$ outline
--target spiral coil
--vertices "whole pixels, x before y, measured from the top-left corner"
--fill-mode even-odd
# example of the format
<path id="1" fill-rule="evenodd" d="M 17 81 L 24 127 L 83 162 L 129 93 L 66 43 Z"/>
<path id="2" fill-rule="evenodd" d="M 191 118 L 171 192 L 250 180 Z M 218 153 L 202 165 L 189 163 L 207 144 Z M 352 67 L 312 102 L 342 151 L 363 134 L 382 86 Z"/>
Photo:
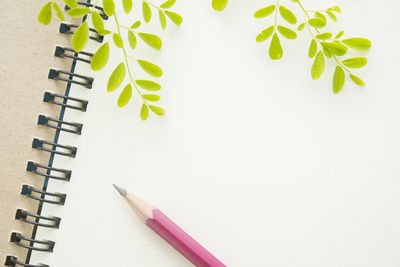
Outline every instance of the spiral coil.
<path id="1" fill-rule="evenodd" d="M 13 231 L 10 237 L 10 242 L 20 247 L 27 249 L 27 256 L 24 261 L 18 260 L 16 256 L 10 255 L 6 256 L 5 266 L 46 267 L 50 266 L 41 263 L 35 265 L 30 263 L 32 251 L 52 252 L 55 245 L 54 241 L 37 239 L 36 234 L 39 227 L 54 229 L 60 228 L 61 218 L 49 215 L 42 215 L 43 205 L 64 205 L 67 195 L 62 193 L 47 191 L 47 185 L 50 179 L 67 182 L 71 179 L 72 171 L 54 167 L 53 162 L 55 155 L 70 157 L 74 158 L 77 152 L 77 148 L 73 146 L 58 143 L 60 133 L 65 132 L 73 134 L 80 135 L 82 131 L 83 125 L 77 122 L 69 122 L 64 120 L 64 114 L 66 109 L 71 109 L 83 112 L 87 111 L 88 101 L 81 99 L 69 96 L 70 89 L 72 84 L 76 84 L 88 89 L 92 89 L 93 78 L 91 77 L 75 73 L 75 66 L 78 61 L 90 64 L 94 54 L 82 51 L 78 53 L 71 48 L 65 47 L 57 46 L 54 55 L 59 58 L 67 58 L 72 59 L 72 65 L 70 71 L 50 69 L 48 77 L 50 79 L 66 82 L 67 86 L 64 94 L 57 94 L 50 92 L 44 92 L 43 102 L 54 105 L 60 106 L 61 110 L 58 118 L 51 117 L 43 114 L 39 114 L 37 124 L 55 130 L 54 140 L 50 141 L 38 138 L 34 138 L 32 142 L 32 148 L 49 153 L 49 161 L 46 165 L 32 161 L 27 162 L 26 171 L 43 178 L 43 187 L 39 189 L 27 184 L 22 185 L 21 194 L 22 195 L 38 202 L 38 208 L 36 212 L 33 212 L 22 209 L 17 209 L 15 219 L 34 226 L 32 232 L 29 236 Z M 64 34 L 73 34 L 75 29 L 80 25 L 61 23 L 59 31 Z M 87 7 L 93 7 L 100 15 L 104 19 L 109 19 L 104 12 L 103 8 L 90 4 L 90 0 L 86 2 L 78 2 L 79 5 Z M 99 42 L 103 42 L 103 37 L 97 33 L 95 29 L 90 29 L 90 39 Z"/>

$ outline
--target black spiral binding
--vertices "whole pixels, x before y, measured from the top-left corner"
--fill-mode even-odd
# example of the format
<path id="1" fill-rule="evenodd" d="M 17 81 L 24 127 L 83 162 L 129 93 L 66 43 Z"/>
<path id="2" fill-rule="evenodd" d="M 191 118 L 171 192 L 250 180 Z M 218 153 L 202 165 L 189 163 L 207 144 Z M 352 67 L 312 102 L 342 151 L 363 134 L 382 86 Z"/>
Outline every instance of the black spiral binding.
<path id="1" fill-rule="evenodd" d="M 34 138 L 32 142 L 32 148 L 50 153 L 48 164 L 43 164 L 32 161 L 28 161 L 26 171 L 44 179 L 42 189 L 38 189 L 32 186 L 24 184 L 21 190 L 21 195 L 29 198 L 38 201 L 38 207 L 36 212 L 32 212 L 22 209 L 17 209 L 15 219 L 34 226 L 32 232 L 29 237 L 15 231 L 11 233 L 10 242 L 20 247 L 27 249 L 27 256 L 24 261 L 18 260 L 15 256 L 9 255 L 6 257 L 5 266 L 46 267 L 50 267 L 45 264 L 30 264 L 32 251 L 52 252 L 56 243 L 49 240 L 37 240 L 36 234 L 39 227 L 54 229 L 60 228 L 61 218 L 48 215 L 42 215 L 43 205 L 47 204 L 58 205 L 64 205 L 66 198 L 66 194 L 47 191 L 48 184 L 49 180 L 57 180 L 67 182 L 71 179 L 72 171 L 54 167 L 53 162 L 55 155 L 58 155 L 75 158 L 77 152 L 77 148 L 73 146 L 65 145 L 58 143 L 60 132 L 66 132 L 72 134 L 80 135 L 83 127 L 82 123 L 64 121 L 64 114 L 66 109 L 70 109 L 85 112 L 88 105 L 88 101 L 68 96 L 72 84 L 77 84 L 89 89 L 92 88 L 93 78 L 75 73 L 75 68 L 77 61 L 84 62 L 90 64 L 94 54 L 82 51 L 78 53 L 70 48 L 57 46 L 55 50 L 55 56 L 61 58 L 69 58 L 73 60 L 70 71 L 50 69 L 49 75 L 49 79 L 59 80 L 67 83 L 65 94 L 57 94 L 50 92 L 45 92 L 43 102 L 60 106 L 61 110 L 58 118 L 54 118 L 46 115 L 40 114 L 38 118 L 37 124 L 49 128 L 54 129 L 55 133 L 53 141 L 49 141 L 38 138 Z M 60 33 L 68 34 L 72 34 L 79 25 L 62 23 L 60 27 Z M 90 39 L 94 40 L 101 43 L 103 39 L 94 29 L 90 29 L 91 34 Z M 101 7 L 96 6 L 94 7 L 104 19 L 108 19 Z M 77 2 L 80 6 L 93 7 L 89 0 L 86 2 Z"/>

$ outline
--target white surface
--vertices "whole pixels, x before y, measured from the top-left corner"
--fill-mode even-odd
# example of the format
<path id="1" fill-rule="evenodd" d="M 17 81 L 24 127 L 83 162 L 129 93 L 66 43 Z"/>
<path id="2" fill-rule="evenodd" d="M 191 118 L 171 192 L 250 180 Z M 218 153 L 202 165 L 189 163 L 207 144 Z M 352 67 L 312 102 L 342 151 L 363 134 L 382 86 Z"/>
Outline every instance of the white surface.
<path id="1" fill-rule="evenodd" d="M 166 73 L 161 80 L 163 86 L 161 103 L 168 113 L 163 117 L 151 116 L 148 122 L 141 122 L 138 115 L 140 102 L 136 99 L 123 109 L 116 108 L 118 93 L 106 93 L 104 73 L 118 65 L 120 56 L 115 54 L 106 71 L 96 74 L 92 91 L 73 86 L 71 95 L 89 99 L 89 110 L 85 113 L 68 110 L 66 120 L 84 122 L 82 137 L 63 133 L 59 142 L 79 147 L 76 160 L 57 157 L 54 166 L 73 170 L 71 183 L 51 182 L 50 191 L 66 192 L 68 196 L 64 207 L 46 206 L 42 214 L 62 217 L 60 230 L 39 230 L 38 237 L 56 241 L 54 254 L 34 254 L 33 263 L 44 262 L 56 267 L 85 266 L 190 266 L 187 261 L 141 223 L 111 185 L 116 183 L 159 207 L 203 245 L 229 266 L 346 266 L 350 267 L 400 266 L 400 163 L 400 105 L 398 36 L 400 2 L 396 0 L 385 1 L 343 0 L 331 1 L 303 0 L 305 8 L 324 8 L 337 4 L 344 10 L 334 31 L 344 29 L 348 37 L 358 36 L 371 38 L 374 47 L 367 54 L 370 63 L 358 73 L 368 84 L 362 89 L 347 81 L 340 95 L 332 95 L 331 86 L 334 65 L 330 61 L 324 76 L 318 81 L 312 81 L 310 75 L 312 61 L 307 58 L 309 35 L 303 31 L 295 41 L 282 40 L 285 55 L 281 61 L 273 62 L 267 56 L 268 43 L 258 44 L 254 40 L 259 31 L 270 25 L 272 18 L 257 21 L 251 17 L 254 11 L 275 1 L 245 1 L 233 0 L 223 14 L 212 11 L 209 1 L 186 1 L 180 0 L 173 9 L 184 15 L 184 23 L 179 29 L 169 22 L 167 30 L 163 34 L 163 47 L 161 53 L 142 45 L 133 54 L 161 65 Z M 161 32 L 156 15 L 152 23 L 140 29 L 145 32 Z M 89 73 L 88 66 L 80 64 L 77 73 Z M 134 7 L 136 18 L 141 12 L 137 1 Z M 139 78 L 149 77 L 134 67 Z M 287 6 L 293 6 L 292 1 L 281 1 Z M 130 25 L 135 19 L 130 19 L 125 22 Z"/>

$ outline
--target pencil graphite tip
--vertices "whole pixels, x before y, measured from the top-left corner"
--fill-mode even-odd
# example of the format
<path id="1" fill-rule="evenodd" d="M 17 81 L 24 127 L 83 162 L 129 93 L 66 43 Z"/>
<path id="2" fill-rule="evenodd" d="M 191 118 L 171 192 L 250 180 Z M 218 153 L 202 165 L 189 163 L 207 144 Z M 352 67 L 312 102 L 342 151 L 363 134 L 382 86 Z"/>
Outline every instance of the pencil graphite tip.
<path id="1" fill-rule="evenodd" d="M 127 192 L 126 190 L 122 188 L 115 184 L 112 185 L 116 188 L 115 189 L 121 194 L 119 195 L 126 196 Z"/>

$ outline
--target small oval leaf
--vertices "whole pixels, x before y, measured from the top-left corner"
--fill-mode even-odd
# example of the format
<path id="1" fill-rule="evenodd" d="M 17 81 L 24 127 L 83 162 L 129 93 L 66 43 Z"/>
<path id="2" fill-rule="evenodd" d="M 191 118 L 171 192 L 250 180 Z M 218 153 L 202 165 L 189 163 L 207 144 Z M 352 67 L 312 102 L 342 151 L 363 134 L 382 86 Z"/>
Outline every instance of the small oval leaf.
<path id="1" fill-rule="evenodd" d="M 328 33 L 323 33 L 316 35 L 316 39 L 317 38 L 321 40 L 323 40 L 330 39 L 332 37 L 332 33 L 326 32 Z"/>
<path id="2" fill-rule="evenodd" d="M 182 23 L 183 20 L 181 16 L 178 14 L 174 12 L 168 11 L 167 10 L 163 12 L 165 12 L 165 13 L 169 18 L 172 22 L 178 26 Z"/>
<path id="3" fill-rule="evenodd" d="M 331 19 L 335 22 L 337 22 L 337 18 L 335 14 L 332 12 L 328 10 L 327 13 L 330 18 Z"/>
<path id="4" fill-rule="evenodd" d="M 160 115 L 164 115 L 165 112 L 163 108 L 157 106 L 151 105 L 149 105 L 150 110 L 157 115 L 162 116 Z"/>
<path id="5" fill-rule="evenodd" d="M 278 36 L 277 33 L 273 33 L 275 34 L 273 35 L 269 50 L 269 55 L 271 59 L 276 60 L 280 59 L 283 55 L 283 50 Z"/>
<path id="6" fill-rule="evenodd" d="M 108 42 L 104 44 L 96 51 L 91 61 L 91 67 L 94 71 L 98 71 L 102 69 L 106 64 L 108 62 L 110 49 L 109 48 L 109 44 Z"/>
<path id="7" fill-rule="evenodd" d="M 225 9 L 228 3 L 228 0 L 212 0 L 212 5 L 213 9 L 217 11 L 221 11 Z"/>
<path id="8" fill-rule="evenodd" d="M 137 80 L 135 81 L 138 86 L 145 90 L 152 91 L 159 91 L 161 89 L 161 85 L 155 82 L 147 80 Z"/>
<path id="9" fill-rule="evenodd" d="M 69 10 L 68 10 L 67 14 L 71 17 L 76 18 L 82 17 L 89 13 L 89 8 L 77 7 L 78 8 L 73 8 Z"/>
<path id="10" fill-rule="evenodd" d="M 328 8 L 328 10 L 333 11 L 340 13 L 341 13 L 341 10 L 339 6 L 334 6 L 330 8 Z"/>
<path id="11" fill-rule="evenodd" d="M 144 21 L 147 23 L 151 20 L 151 11 L 150 7 L 146 2 L 142 2 L 142 13 Z"/>
<path id="12" fill-rule="evenodd" d="M 136 20 L 135 24 L 134 22 L 130 28 L 132 29 L 136 29 L 136 28 L 140 27 L 141 23 L 142 22 L 138 20 L 137 22 Z"/>
<path id="13" fill-rule="evenodd" d="M 101 17 L 97 12 L 98 11 L 94 11 L 92 14 L 92 23 L 97 32 L 101 33 L 104 29 L 104 23 Z"/>
<path id="14" fill-rule="evenodd" d="M 319 12 L 315 12 L 315 16 L 316 18 L 320 18 L 324 20 L 326 20 L 325 14 L 324 16 L 323 14 Z"/>
<path id="15" fill-rule="evenodd" d="M 160 96 L 152 94 L 143 94 L 142 97 L 147 100 L 150 101 L 155 102 L 160 100 Z"/>
<path id="16" fill-rule="evenodd" d="M 279 25 L 278 24 L 277 28 L 280 34 L 288 39 L 296 39 L 297 37 L 297 33 L 290 29 L 286 27 Z"/>
<path id="17" fill-rule="evenodd" d="M 118 99 L 118 100 L 117 104 L 120 108 L 124 106 L 128 103 L 132 96 L 132 87 L 130 83 L 123 89 L 123 90 L 120 95 Z"/>
<path id="18" fill-rule="evenodd" d="M 46 25 L 50 24 L 52 17 L 52 2 L 47 2 L 42 8 L 38 16 L 38 21 L 43 24 Z"/>
<path id="19" fill-rule="evenodd" d="M 288 9 L 285 7 L 281 5 L 280 7 L 279 5 L 279 12 L 283 19 L 285 19 L 288 23 L 292 24 L 296 24 L 297 23 L 297 19 L 295 15 Z"/>
<path id="20" fill-rule="evenodd" d="M 74 49 L 76 52 L 80 52 L 86 45 L 89 39 L 89 29 L 87 21 L 86 21 L 79 26 L 73 35 L 72 40 L 72 45 Z"/>
<path id="21" fill-rule="evenodd" d="M 323 50 L 324 54 L 327 58 L 331 58 L 332 56 L 332 52 L 331 54 L 330 50 L 325 47 L 323 47 Z"/>
<path id="22" fill-rule="evenodd" d="M 361 51 L 365 51 L 370 49 L 371 45 L 371 41 L 365 38 L 360 38 L 356 37 L 358 38 L 350 38 L 342 40 L 342 42 L 351 48 L 355 50 Z"/>
<path id="23" fill-rule="evenodd" d="M 125 77 L 126 71 L 124 63 L 120 63 L 114 70 L 111 75 L 108 81 L 107 87 L 107 91 L 110 92 L 114 91 L 115 90 L 120 86 L 123 81 Z"/>
<path id="24" fill-rule="evenodd" d="M 128 41 L 131 48 L 131 49 L 135 49 L 137 44 L 137 40 L 136 37 L 133 32 L 129 30 L 128 33 Z"/>
<path id="25" fill-rule="evenodd" d="M 165 29 L 166 27 L 166 18 L 162 10 L 159 10 L 159 18 L 160 24 L 162 29 Z"/>
<path id="26" fill-rule="evenodd" d="M 313 66 L 312 64 L 311 75 L 313 80 L 317 80 L 320 78 L 324 71 L 325 65 L 325 59 L 324 55 L 322 51 L 319 51 L 314 61 Z"/>
<path id="27" fill-rule="evenodd" d="M 151 75 L 155 77 L 161 77 L 163 74 L 163 72 L 161 68 L 154 64 L 150 62 L 143 60 L 137 60 L 138 63 L 144 71 Z"/>
<path id="28" fill-rule="evenodd" d="M 352 81 L 358 85 L 363 86 L 365 85 L 365 82 L 361 79 L 358 77 L 352 74 L 350 74 L 350 77 Z"/>
<path id="29" fill-rule="evenodd" d="M 66 20 L 65 19 L 63 12 L 59 5 L 55 2 L 53 2 L 53 8 L 58 18 L 62 21 Z"/>
<path id="30" fill-rule="evenodd" d="M 262 18 L 266 17 L 273 13 L 276 7 L 275 5 L 271 5 L 269 6 L 268 6 L 258 10 L 254 13 L 254 17 L 259 19 Z"/>
<path id="31" fill-rule="evenodd" d="M 115 44 L 118 48 L 123 48 L 123 41 L 120 35 L 116 33 L 114 33 L 113 36 L 113 40 Z"/>
<path id="32" fill-rule="evenodd" d="M 165 1 L 162 5 L 161 3 L 160 8 L 166 9 L 170 8 L 175 4 L 176 0 L 169 0 Z"/>
<path id="33" fill-rule="evenodd" d="M 321 28 L 325 27 L 326 23 L 326 20 L 325 20 L 321 18 L 312 18 L 308 20 L 308 24 L 312 26 L 313 27 L 317 28 Z"/>
<path id="34" fill-rule="evenodd" d="M 148 45 L 154 49 L 159 50 L 161 49 L 162 43 L 161 39 L 157 36 L 152 34 L 144 33 L 138 33 L 139 37 Z"/>
<path id="35" fill-rule="evenodd" d="M 132 9 L 132 0 L 122 0 L 123 6 L 123 8 L 126 14 L 129 14 Z"/>
<path id="36" fill-rule="evenodd" d="M 338 42 L 321 42 L 322 46 L 330 50 L 330 51 L 333 55 L 342 56 L 346 54 L 348 50 L 348 48 L 344 45 Z"/>
<path id="37" fill-rule="evenodd" d="M 143 104 L 140 112 L 140 116 L 143 121 L 147 119 L 149 114 L 149 110 L 146 104 Z"/>
<path id="38" fill-rule="evenodd" d="M 310 57 L 308 58 L 314 58 L 317 52 L 318 46 L 316 41 L 314 40 L 316 39 L 312 39 L 310 44 L 308 56 Z"/>
<path id="39" fill-rule="evenodd" d="M 297 28 L 298 31 L 302 31 L 305 27 L 305 23 L 301 23 Z"/>
<path id="40" fill-rule="evenodd" d="M 350 58 L 342 61 L 342 62 L 346 67 L 353 68 L 360 68 L 364 67 L 367 63 L 367 58 L 365 57 L 353 57 L 355 58 Z"/>
<path id="41" fill-rule="evenodd" d="M 345 80 L 345 74 L 343 70 L 340 66 L 337 66 L 334 73 L 333 80 L 333 91 L 335 94 L 339 93 L 342 88 L 343 88 Z"/>
<path id="42" fill-rule="evenodd" d="M 109 17 L 114 15 L 115 11 L 115 5 L 113 0 L 103 0 L 103 8 L 106 15 L 109 16 Z"/>
<path id="43" fill-rule="evenodd" d="M 343 29 L 342 31 L 339 32 L 335 37 L 335 39 L 337 39 L 341 37 L 344 33 Z"/>
<path id="44" fill-rule="evenodd" d="M 266 29 L 261 32 L 260 33 L 256 38 L 257 43 L 258 42 L 262 42 L 268 39 L 272 34 L 274 30 L 274 26 L 270 26 L 270 27 Z"/>

